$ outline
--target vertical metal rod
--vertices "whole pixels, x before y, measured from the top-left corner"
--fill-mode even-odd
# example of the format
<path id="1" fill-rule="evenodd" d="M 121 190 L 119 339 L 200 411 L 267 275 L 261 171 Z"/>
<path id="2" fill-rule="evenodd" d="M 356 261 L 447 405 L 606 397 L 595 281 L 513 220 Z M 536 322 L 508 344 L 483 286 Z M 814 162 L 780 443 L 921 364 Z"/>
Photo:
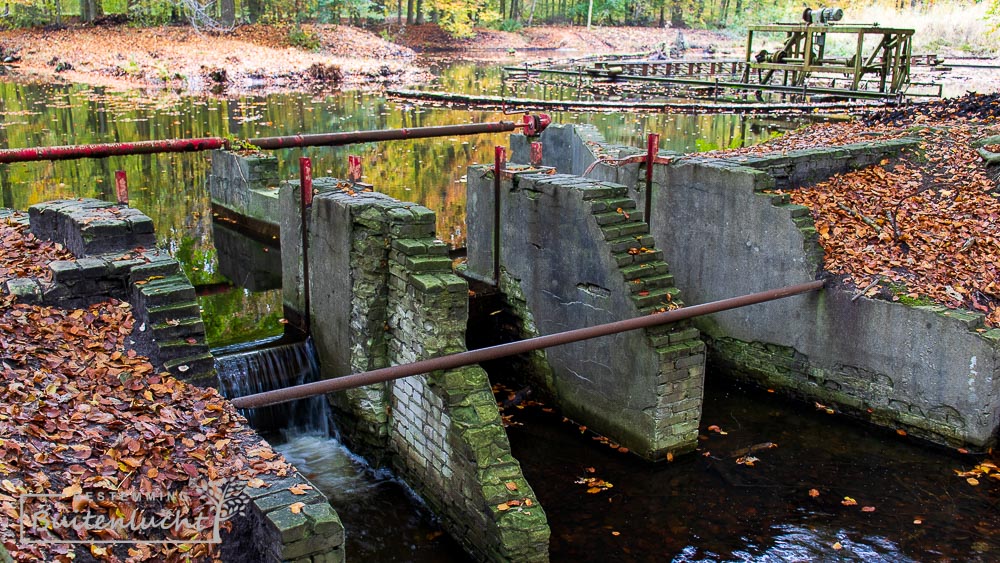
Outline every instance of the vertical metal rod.
<path id="1" fill-rule="evenodd" d="M 501 262 L 500 257 L 501 247 L 500 243 L 501 235 L 501 179 L 503 163 L 506 161 L 505 147 L 496 145 L 495 150 L 494 175 L 494 208 L 493 241 L 493 254 L 494 280 L 496 287 L 500 286 L 500 276 Z"/>
<path id="2" fill-rule="evenodd" d="M 649 134 L 647 141 L 646 176 L 646 190 L 644 206 L 645 220 L 647 225 L 651 225 L 652 197 L 653 173 L 654 162 L 659 150 L 659 134 Z"/>
<path id="3" fill-rule="evenodd" d="M 361 157 L 356 155 L 348 155 L 348 176 L 350 181 L 354 184 L 359 183 L 363 175 Z"/>
<path id="4" fill-rule="evenodd" d="M 302 250 L 302 266 L 303 278 L 302 282 L 303 292 L 303 313 L 302 318 L 304 326 L 302 328 L 306 333 L 310 333 L 310 310 L 311 306 L 310 299 L 308 246 L 308 209 L 312 206 L 313 194 L 312 169 L 311 159 L 302 156 L 299 160 L 300 176 L 300 207 Z"/>
<path id="5" fill-rule="evenodd" d="M 128 205 L 129 201 L 127 178 L 127 173 L 123 170 L 117 170 L 115 173 L 115 185 L 117 196 L 117 201 L 118 205 Z"/>

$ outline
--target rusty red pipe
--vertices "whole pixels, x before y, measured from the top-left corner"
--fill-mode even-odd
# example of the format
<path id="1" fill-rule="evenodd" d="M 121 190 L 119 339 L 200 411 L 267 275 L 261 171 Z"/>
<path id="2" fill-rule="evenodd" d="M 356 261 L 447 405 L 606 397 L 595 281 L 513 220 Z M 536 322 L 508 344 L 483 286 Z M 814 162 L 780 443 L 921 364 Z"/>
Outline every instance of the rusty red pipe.
<path id="1" fill-rule="evenodd" d="M 526 116 L 523 123 L 503 121 L 498 122 L 410 128 L 268 137 L 248 139 L 248 143 L 265 150 L 312 146 L 338 146 L 370 142 L 490 133 L 502 133 L 524 128 L 526 133 L 537 135 L 551 122 L 546 114 L 537 116 Z M 229 148 L 230 140 L 219 137 L 94 144 L 17 149 L 0 149 L 0 163 L 63 160 L 144 154 L 204 151 Z"/>
<path id="2" fill-rule="evenodd" d="M 818 290 L 825 284 L 821 279 L 738 297 L 677 309 L 670 311 L 579 329 L 499 345 L 345 376 L 236 398 L 231 401 L 238 408 L 258 408 L 322 394 L 388 381 L 438 370 L 450 369 L 559 345 L 683 320 L 698 316 L 788 297 Z"/>

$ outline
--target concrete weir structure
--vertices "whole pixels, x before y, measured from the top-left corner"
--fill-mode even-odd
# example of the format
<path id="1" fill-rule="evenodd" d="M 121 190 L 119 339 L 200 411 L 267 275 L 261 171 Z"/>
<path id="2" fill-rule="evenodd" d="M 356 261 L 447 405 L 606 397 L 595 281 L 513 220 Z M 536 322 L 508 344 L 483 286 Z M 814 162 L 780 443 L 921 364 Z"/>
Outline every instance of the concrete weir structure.
<path id="1" fill-rule="evenodd" d="M 286 309 L 308 319 L 324 379 L 464 351 L 468 315 L 468 282 L 453 274 L 446 246 L 434 238 L 435 214 L 425 207 L 395 200 L 379 193 L 343 189 L 335 178 L 316 178 L 313 185 L 317 193 L 305 217 L 308 227 L 306 253 L 308 268 L 303 268 L 299 183 L 286 183 L 280 190 L 283 297 Z M 428 503 L 450 534 L 480 561 L 547 561 L 549 530 L 544 512 L 511 452 L 486 373 L 476 365 L 376 384 L 328 395 L 346 443 L 376 464 L 389 465 Z"/>
<path id="2" fill-rule="evenodd" d="M 984 327 L 981 314 L 935 306 L 913 306 L 857 296 L 843 289 L 830 288 L 822 292 L 715 314 L 694 322 L 708 346 L 709 358 L 735 376 L 829 405 L 886 427 L 904 427 L 912 434 L 943 444 L 983 447 L 995 442 L 1000 421 L 1000 329 Z M 654 164 L 652 193 L 647 194 L 638 163 L 613 166 L 611 160 L 643 153 L 641 149 L 606 144 L 593 126 L 550 126 L 542 135 L 544 164 L 571 174 L 588 174 L 575 183 L 622 185 L 635 202 L 651 196 L 651 235 L 663 253 L 674 281 L 688 303 L 700 303 L 815 279 L 822 272 L 822 252 L 808 208 L 788 203 L 788 197 L 764 191 L 776 188 L 789 190 L 892 157 L 919 144 L 919 139 L 871 140 L 847 146 L 811 149 L 780 154 L 722 159 L 660 152 L 670 164 Z M 540 221 L 553 239 L 565 234 L 567 211 L 548 208 L 543 218 L 526 209 L 503 235 L 502 245 L 513 243 L 508 233 Z M 492 195 L 470 184 L 470 225 L 493 222 L 490 214 L 476 215 L 475 198 Z M 537 199 L 534 183 L 522 181 L 520 188 L 508 183 L 503 195 Z M 514 162 L 528 161 L 528 139 L 514 135 Z M 570 199 L 575 181 L 564 178 L 558 193 L 543 197 Z M 534 253 L 531 239 L 502 253 Z M 470 265 L 474 236 L 470 231 Z"/>
<path id="3" fill-rule="evenodd" d="M 509 167 L 500 178 L 500 287 L 516 317 L 521 319 L 523 336 L 535 336 L 608 323 L 681 306 L 680 293 L 650 230 L 623 185 L 566 175 L 543 173 L 522 167 Z M 650 460 L 663 460 L 668 453 L 681 453 L 695 448 L 703 393 L 705 349 L 698 330 L 683 322 L 550 348 L 540 355 L 538 382 L 567 415 Z M 489 282 L 494 278 L 494 173 L 489 167 L 476 167 L 469 170 L 467 209 L 468 276 Z"/>

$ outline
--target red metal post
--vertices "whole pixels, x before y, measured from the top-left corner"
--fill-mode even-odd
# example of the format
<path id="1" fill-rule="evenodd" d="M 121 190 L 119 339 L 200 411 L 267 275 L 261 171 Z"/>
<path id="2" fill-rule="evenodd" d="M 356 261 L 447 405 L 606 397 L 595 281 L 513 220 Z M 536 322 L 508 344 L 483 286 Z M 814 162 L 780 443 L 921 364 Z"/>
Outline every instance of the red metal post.
<path id="1" fill-rule="evenodd" d="M 654 164 L 659 150 L 659 134 L 649 134 L 647 141 L 646 178 L 646 189 L 644 206 L 645 220 L 646 224 L 651 226 L 651 212 L 653 177 Z"/>
<path id="2" fill-rule="evenodd" d="M 238 408 L 257 408 L 322 394 L 368 385 L 439 370 L 446 370 L 546 348 L 643 328 L 651 327 L 736 308 L 775 300 L 819 290 L 825 285 L 822 279 L 747 295 L 614 322 L 590 327 L 562 332 L 460 353 L 354 374 L 233 399 L 232 404 Z"/>
<path id="3" fill-rule="evenodd" d="M 115 185 L 117 196 L 117 201 L 119 205 L 127 206 L 129 202 L 128 188 L 127 181 L 127 176 L 125 170 L 117 170 L 115 173 Z"/>
<path id="4" fill-rule="evenodd" d="M 300 327 L 306 333 L 310 333 L 310 293 L 308 247 L 308 209 L 312 206 L 313 198 L 312 163 L 310 159 L 302 156 L 299 160 L 300 170 L 300 210 L 301 226 L 303 303 L 302 321 L 304 326 Z"/>
<path id="5" fill-rule="evenodd" d="M 506 160 L 505 147 L 496 145 L 495 150 L 494 175 L 494 198 L 493 249 L 494 275 L 494 282 L 497 287 L 500 287 L 501 274 L 501 262 L 500 258 L 501 244 L 501 185 L 503 165 Z"/>
<path id="6" fill-rule="evenodd" d="M 355 184 L 361 180 L 362 176 L 362 162 L 360 156 L 352 155 L 348 155 L 348 179 Z"/>
<path id="7" fill-rule="evenodd" d="M 541 142 L 532 142 L 530 145 L 530 164 L 534 167 L 538 167 L 542 166 L 543 158 L 543 147 Z"/>

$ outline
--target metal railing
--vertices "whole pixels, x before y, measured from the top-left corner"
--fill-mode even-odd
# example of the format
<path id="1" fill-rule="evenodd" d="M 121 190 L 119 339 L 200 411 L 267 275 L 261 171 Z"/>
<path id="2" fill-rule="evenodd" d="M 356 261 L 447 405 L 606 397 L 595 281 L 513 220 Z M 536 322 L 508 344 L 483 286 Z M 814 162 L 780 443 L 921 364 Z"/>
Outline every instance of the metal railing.
<path id="1" fill-rule="evenodd" d="M 304 398 L 393 380 L 438 370 L 446 370 L 546 348 L 687 319 L 694 317 L 784 298 L 819 290 L 825 283 L 821 280 L 808 282 L 660 313 L 498 345 L 345 376 L 266 392 L 233 399 L 232 403 L 238 408 L 258 408 Z"/>

